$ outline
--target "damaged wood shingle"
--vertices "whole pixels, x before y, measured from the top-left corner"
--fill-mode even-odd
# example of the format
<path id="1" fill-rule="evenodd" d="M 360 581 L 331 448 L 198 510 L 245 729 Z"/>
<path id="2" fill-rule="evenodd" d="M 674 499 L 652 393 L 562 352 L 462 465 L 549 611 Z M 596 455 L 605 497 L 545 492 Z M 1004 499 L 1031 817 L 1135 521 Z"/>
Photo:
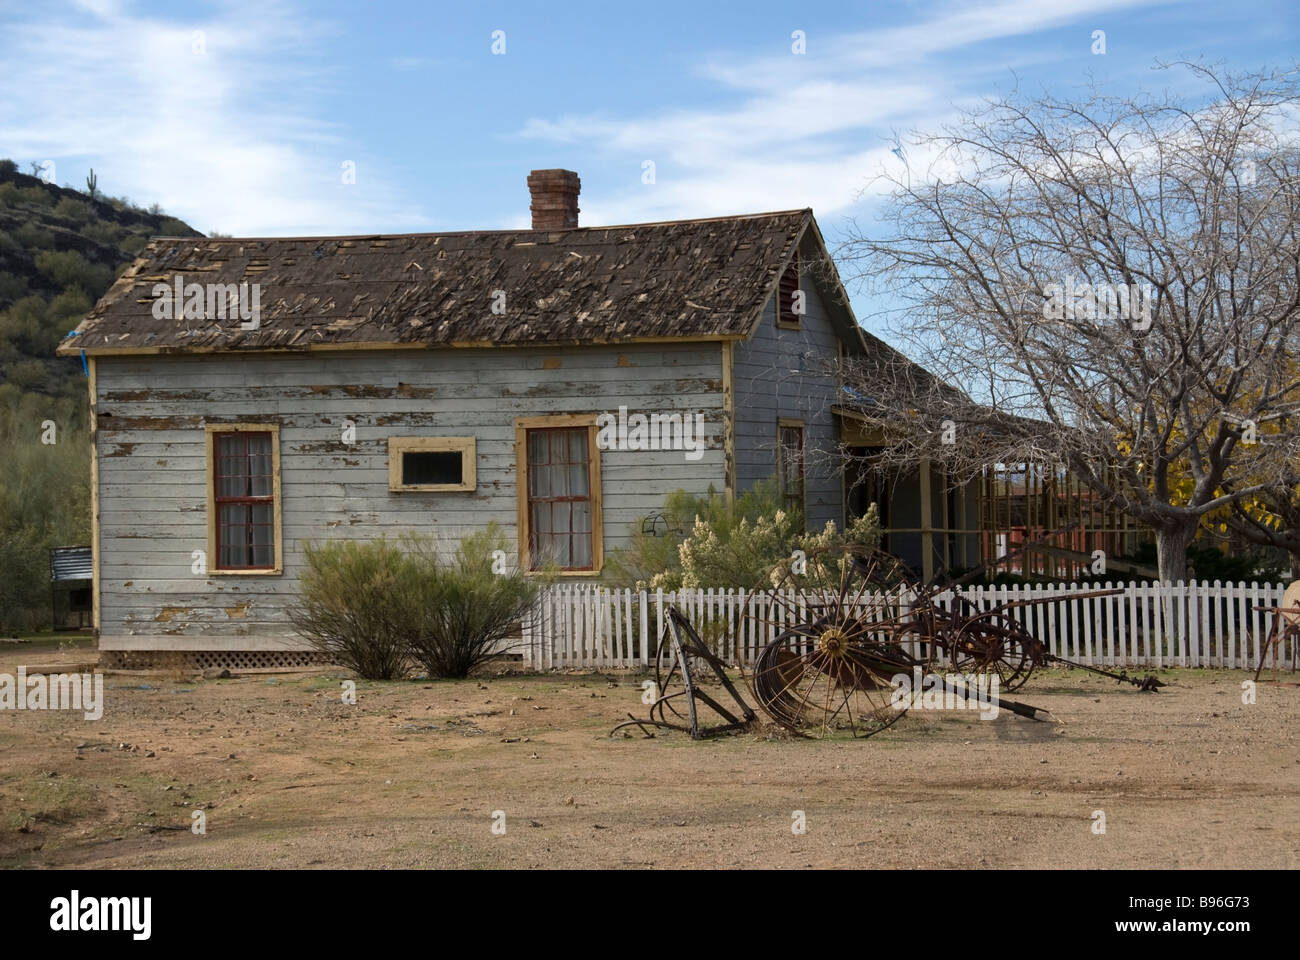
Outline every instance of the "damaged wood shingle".
<path id="1" fill-rule="evenodd" d="M 809 210 L 723 218 L 563 231 L 498 231 L 343 238 L 230 239 L 155 238 L 60 349 L 67 354 L 104 347 L 171 351 L 287 349 L 321 343 L 504 344 L 624 341 L 649 338 L 746 336 L 787 257 L 812 218 Z M 153 317 L 154 283 L 173 284 L 179 274 L 188 283 L 258 283 L 261 307 L 258 330 L 241 330 L 238 319 L 160 319 Z M 505 294 L 505 313 L 492 312 L 498 290 Z"/>

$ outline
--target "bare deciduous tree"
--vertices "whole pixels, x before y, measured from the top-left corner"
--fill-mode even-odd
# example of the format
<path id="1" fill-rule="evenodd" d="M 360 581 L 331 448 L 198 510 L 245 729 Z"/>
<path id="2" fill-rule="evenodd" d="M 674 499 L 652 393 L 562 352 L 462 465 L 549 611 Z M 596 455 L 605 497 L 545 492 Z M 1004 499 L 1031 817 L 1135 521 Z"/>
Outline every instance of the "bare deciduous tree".
<path id="1" fill-rule="evenodd" d="M 890 235 L 880 238 L 856 228 L 838 257 L 874 291 L 889 293 L 903 306 L 889 327 L 904 350 L 933 376 L 891 351 L 845 365 L 843 373 L 861 411 L 890 428 L 883 464 L 908 467 L 924 456 L 945 463 L 957 478 L 970 478 L 986 464 L 1033 460 L 1070 469 L 1101 499 L 1154 529 L 1162 581 L 1186 575 L 1186 549 L 1203 515 L 1277 488 L 1300 450 L 1300 371 L 1300 167 L 1297 71 L 1234 76 L 1209 66 L 1182 64 L 1202 95 L 1116 98 L 1093 91 L 1080 101 L 1012 96 L 968 114 L 957 128 L 914 137 L 909 157 L 928 157 L 928 168 L 888 174 Z"/>

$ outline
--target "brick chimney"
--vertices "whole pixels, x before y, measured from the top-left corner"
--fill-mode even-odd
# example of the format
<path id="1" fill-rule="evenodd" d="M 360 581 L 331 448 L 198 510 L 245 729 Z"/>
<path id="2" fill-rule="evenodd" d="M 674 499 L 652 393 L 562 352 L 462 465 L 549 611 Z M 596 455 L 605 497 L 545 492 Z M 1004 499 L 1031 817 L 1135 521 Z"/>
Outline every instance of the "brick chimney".
<path id="1" fill-rule="evenodd" d="M 556 230 L 577 228 L 578 224 L 580 180 L 575 172 L 562 169 L 532 170 L 527 179 L 531 195 L 532 230 Z"/>

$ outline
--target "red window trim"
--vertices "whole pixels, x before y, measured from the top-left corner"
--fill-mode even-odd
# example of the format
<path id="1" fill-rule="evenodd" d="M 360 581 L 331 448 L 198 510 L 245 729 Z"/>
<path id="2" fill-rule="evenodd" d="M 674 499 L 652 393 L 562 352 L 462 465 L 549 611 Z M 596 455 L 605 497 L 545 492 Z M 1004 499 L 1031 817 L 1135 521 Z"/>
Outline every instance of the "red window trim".
<path id="1" fill-rule="evenodd" d="M 274 473 L 276 434 L 272 431 L 240 431 L 228 430 L 211 432 L 213 470 L 211 480 L 213 490 L 215 541 L 216 554 L 212 559 L 212 568 L 218 570 L 243 571 L 272 571 L 277 569 L 277 558 L 275 554 L 275 506 Z M 271 562 L 267 564 L 224 564 L 222 560 L 225 552 L 223 538 L 226 525 L 222 523 L 222 507 L 237 504 L 270 506 L 272 511 L 271 538 Z M 250 458 L 248 439 L 255 437 L 267 437 L 270 441 L 271 474 L 265 476 L 271 481 L 271 494 L 263 496 L 246 495 L 238 496 L 222 496 L 220 481 L 228 476 L 221 473 L 221 438 L 234 436 L 243 438 L 242 453 L 245 464 L 245 471 L 241 476 L 250 481 L 253 476 L 247 466 Z M 254 526 L 251 519 L 244 525 L 245 531 L 244 555 L 247 556 L 252 547 L 246 533 Z"/>

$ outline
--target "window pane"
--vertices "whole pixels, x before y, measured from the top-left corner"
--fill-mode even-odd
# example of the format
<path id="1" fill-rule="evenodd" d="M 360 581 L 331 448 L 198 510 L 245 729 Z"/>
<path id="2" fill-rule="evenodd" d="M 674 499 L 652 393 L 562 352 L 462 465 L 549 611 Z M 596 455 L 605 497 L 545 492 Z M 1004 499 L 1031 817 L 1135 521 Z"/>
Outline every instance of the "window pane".
<path id="1" fill-rule="evenodd" d="M 567 460 L 572 463 L 585 463 L 587 459 L 587 430 L 569 430 L 569 447 Z"/>
<path id="2" fill-rule="evenodd" d="M 551 506 L 550 502 L 539 502 L 532 505 L 532 518 L 533 532 L 539 537 L 549 535 L 552 529 L 550 520 Z"/>
<path id="3" fill-rule="evenodd" d="M 583 497 L 588 496 L 588 467 L 586 462 L 568 465 L 566 479 L 570 496 Z"/>
<path id="4" fill-rule="evenodd" d="M 573 521 L 572 530 L 578 533 L 591 533 L 590 501 L 576 501 L 571 504 Z"/>
<path id="5" fill-rule="evenodd" d="M 591 534 L 576 534 L 571 537 L 571 559 L 569 566 L 576 568 L 592 567 L 591 544 Z"/>
<path id="6" fill-rule="evenodd" d="M 529 497 L 541 496 L 542 475 L 538 466 L 546 460 L 546 435 L 539 431 L 532 431 L 527 436 L 527 460 L 529 471 Z"/>
<path id="7" fill-rule="evenodd" d="M 462 483 L 462 455 L 460 451 L 410 451 L 402 454 L 402 483 L 407 485 L 420 484 L 443 484 L 458 485 Z"/>
<path id="8" fill-rule="evenodd" d="M 557 534 L 567 534 L 571 529 L 571 504 L 567 501 L 554 501 L 551 505 L 551 530 Z"/>
<path id="9" fill-rule="evenodd" d="M 250 475 L 250 496 L 271 496 L 273 491 L 273 469 L 269 435 L 255 435 L 250 441 L 249 471 Z"/>
<path id="10" fill-rule="evenodd" d="M 563 463 L 557 463 L 546 468 L 550 479 L 550 497 L 567 497 L 572 495 L 567 469 Z"/>
<path id="11" fill-rule="evenodd" d="M 242 504 L 222 505 L 219 511 L 219 521 L 220 565 L 224 567 L 234 567 L 245 566 L 245 548 L 247 533 L 248 507 Z"/>
<path id="12" fill-rule="evenodd" d="M 543 551 L 542 555 L 544 563 L 553 563 L 565 569 L 571 565 L 568 551 L 568 539 L 566 535 L 553 534 L 546 537 L 543 542 Z"/>

